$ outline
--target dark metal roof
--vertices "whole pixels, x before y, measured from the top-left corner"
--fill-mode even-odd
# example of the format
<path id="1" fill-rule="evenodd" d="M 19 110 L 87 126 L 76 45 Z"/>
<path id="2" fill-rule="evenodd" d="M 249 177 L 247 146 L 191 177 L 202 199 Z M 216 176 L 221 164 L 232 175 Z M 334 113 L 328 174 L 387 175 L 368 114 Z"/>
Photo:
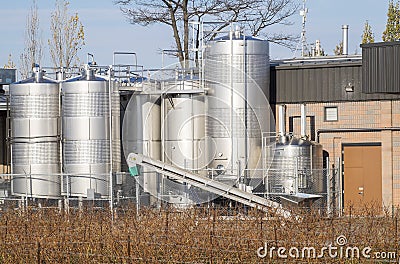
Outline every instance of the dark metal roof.
<path id="1" fill-rule="evenodd" d="M 363 93 L 362 88 L 362 63 L 361 56 L 342 56 L 338 57 L 326 57 L 306 59 L 281 61 L 276 61 L 271 63 L 271 87 L 270 99 L 271 103 L 291 103 L 314 102 L 362 101 L 367 100 L 398 99 L 400 95 L 370 94 Z"/>
<path id="2" fill-rule="evenodd" d="M 365 93 L 400 93 L 400 42 L 386 42 L 365 44 L 361 45 L 363 57 L 363 82 L 362 91 Z"/>

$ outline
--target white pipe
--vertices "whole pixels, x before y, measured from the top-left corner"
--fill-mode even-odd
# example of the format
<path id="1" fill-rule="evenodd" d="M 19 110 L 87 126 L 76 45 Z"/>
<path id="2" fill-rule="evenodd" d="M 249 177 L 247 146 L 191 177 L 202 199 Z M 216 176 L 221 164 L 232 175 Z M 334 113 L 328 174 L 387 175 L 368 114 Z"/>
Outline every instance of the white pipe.
<path id="1" fill-rule="evenodd" d="M 302 104 L 301 107 L 301 137 L 306 137 L 306 104 Z"/>
<path id="2" fill-rule="evenodd" d="M 279 108 L 279 125 L 278 130 L 279 136 L 285 136 L 286 134 L 286 124 L 285 122 L 286 118 L 285 114 L 286 110 L 286 106 L 284 105 L 280 105 Z"/>
<path id="3" fill-rule="evenodd" d="M 349 26 L 347 25 L 342 25 L 343 37 L 342 39 L 343 43 L 343 55 L 348 55 L 348 32 Z"/>

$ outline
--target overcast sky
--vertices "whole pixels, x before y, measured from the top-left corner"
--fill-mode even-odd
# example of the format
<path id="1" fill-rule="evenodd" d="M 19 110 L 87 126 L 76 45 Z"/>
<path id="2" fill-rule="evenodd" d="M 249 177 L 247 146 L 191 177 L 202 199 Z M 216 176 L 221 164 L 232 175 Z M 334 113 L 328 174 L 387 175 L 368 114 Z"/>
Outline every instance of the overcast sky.
<path id="1" fill-rule="evenodd" d="M 138 63 L 148 68 L 159 68 L 161 64 L 161 58 L 160 49 L 170 49 L 173 45 L 172 33 L 167 26 L 154 26 L 144 27 L 130 25 L 121 13 L 118 7 L 113 4 L 113 0 L 70 0 L 70 12 L 77 12 L 85 28 L 86 44 L 80 53 L 82 60 L 86 61 L 86 53 L 93 53 L 98 64 L 105 65 L 112 64 L 112 51 L 132 51 L 138 53 Z M 376 41 L 380 41 L 386 22 L 388 0 L 307 0 L 308 15 L 307 20 L 307 41 L 311 43 L 319 39 L 326 53 L 333 54 L 333 49 L 341 40 L 341 25 L 346 24 L 350 25 L 349 34 L 349 54 L 360 53 L 359 45 L 365 21 L 368 20 L 372 27 Z M 19 56 L 23 50 L 26 19 L 32 0 L 10 0 L 2 1 L 0 13 L 0 68 L 7 62 L 8 54 L 12 54 L 15 63 L 19 64 Z M 40 24 L 45 52 L 44 64 L 50 67 L 50 59 L 47 48 L 47 40 L 49 36 L 50 14 L 54 6 L 54 0 L 38 0 Z M 277 32 L 284 31 L 300 35 L 301 29 L 301 16 L 297 14 L 292 17 L 294 25 L 287 27 L 271 27 L 270 32 Z M 270 55 L 272 59 L 290 58 L 294 56 L 299 56 L 299 51 L 295 54 L 287 49 L 271 44 Z M 166 63 L 173 62 L 171 57 Z"/>

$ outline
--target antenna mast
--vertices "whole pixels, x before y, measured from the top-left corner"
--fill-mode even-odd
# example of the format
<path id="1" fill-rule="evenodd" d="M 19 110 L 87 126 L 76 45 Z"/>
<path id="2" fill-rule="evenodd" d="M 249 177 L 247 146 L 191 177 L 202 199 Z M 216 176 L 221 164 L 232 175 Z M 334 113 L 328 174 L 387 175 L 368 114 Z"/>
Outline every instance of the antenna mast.
<path id="1" fill-rule="evenodd" d="M 308 11 L 308 10 L 306 7 L 306 0 L 303 0 L 303 8 L 304 9 L 300 10 L 300 15 L 302 18 L 302 28 L 301 37 L 302 47 L 301 56 L 304 57 L 305 57 L 307 50 L 306 33 L 306 19 Z"/>

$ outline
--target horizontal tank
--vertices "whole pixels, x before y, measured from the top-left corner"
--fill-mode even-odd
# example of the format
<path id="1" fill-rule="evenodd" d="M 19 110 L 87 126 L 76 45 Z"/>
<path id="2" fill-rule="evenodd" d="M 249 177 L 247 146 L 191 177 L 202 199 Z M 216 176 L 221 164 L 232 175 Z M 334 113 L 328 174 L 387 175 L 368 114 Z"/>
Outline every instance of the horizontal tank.
<path id="1" fill-rule="evenodd" d="M 11 144 L 12 160 L 12 194 L 18 196 L 23 196 L 27 195 L 31 197 L 44 198 L 59 198 L 61 194 L 60 191 L 60 122 L 60 101 L 59 84 L 43 75 L 43 72 L 36 71 L 32 78 L 11 84 L 9 89 L 10 97 Z"/>
<path id="2" fill-rule="evenodd" d="M 101 77 L 96 76 L 92 69 L 86 69 L 81 76 L 66 81 L 61 84 L 62 93 L 63 147 L 63 167 L 64 171 L 63 194 L 70 196 L 81 197 L 87 197 L 88 189 L 93 189 L 96 197 L 107 197 L 109 194 L 109 182 L 111 166 L 110 149 L 110 100 L 110 92 L 109 81 Z"/>
<path id="3" fill-rule="evenodd" d="M 267 172 L 267 192 L 271 194 L 291 195 L 299 193 L 318 194 L 326 192 L 326 185 L 323 173 L 323 150 L 322 145 L 303 138 L 298 138 L 290 136 L 280 136 L 273 151 L 273 160 L 270 167 Z"/>

